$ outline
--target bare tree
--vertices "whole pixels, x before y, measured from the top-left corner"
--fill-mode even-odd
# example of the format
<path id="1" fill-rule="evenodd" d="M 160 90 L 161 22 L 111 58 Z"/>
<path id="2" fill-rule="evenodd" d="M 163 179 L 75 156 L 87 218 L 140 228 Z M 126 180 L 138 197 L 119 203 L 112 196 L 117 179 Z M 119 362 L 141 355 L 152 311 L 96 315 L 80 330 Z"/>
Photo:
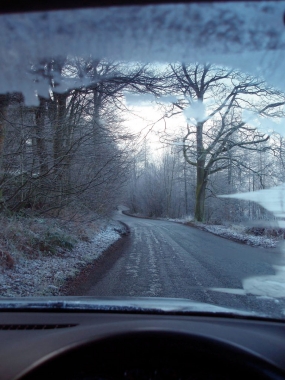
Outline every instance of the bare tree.
<path id="1" fill-rule="evenodd" d="M 172 64 L 169 68 L 165 78 L 167 82 L 168 92 L 176 96 L 177 100 L 168 111 L 168 115 L 183 112 L 187 118 L 186 130 L 181 142 L 184 156 L 187 163 L 196 167 L 196 196 L 195 219 L 203 222 L 204 214 L 206 190 L 209 178 L 212 174 L 228 169 L 232 165 L 238 164 L 247 167 L 247 163 L 240 161 L 238 152 L 243 149 L 250 151 L 264 151 L 270 147 L 265 145 L 270 136 L 263 134 L 247 124 L 242 115 L 243 110 L 251 110 L 259 115 L 269 117 L 280 116 L 282 112 L 281 106 L 285 105 L 285 98 L 283 94 L 271 88 L 261 79 L 257 79 L 234 70 L 209 64 Z"/>

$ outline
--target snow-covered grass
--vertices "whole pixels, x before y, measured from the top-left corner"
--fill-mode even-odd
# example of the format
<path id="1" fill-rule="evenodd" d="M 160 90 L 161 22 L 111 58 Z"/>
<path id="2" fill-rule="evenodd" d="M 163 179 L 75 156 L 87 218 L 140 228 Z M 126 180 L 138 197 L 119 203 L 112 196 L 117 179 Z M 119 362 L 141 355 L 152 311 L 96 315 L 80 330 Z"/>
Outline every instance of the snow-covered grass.
<path id="1" fill-rule="evenodd" d="M 273 237 L 261 236 L 256 236 L 247 232 L 246 226 L 241 225 L 237 224 L 227 225 L 221 225 L 207 224 L 195 221 L 193 216 L 189 215 L 182 218 L 167 218 L 167 220 L 185 224 L 207 231 L 219 236 L 253 246 L 258 246 L 266 248 L 275 248 L 280 240 L 276 237 L 272 238 Z"/>
<path id="2" fill-rule="evenodd" d="M 32 255 L 18 254 L 16 259 L 10 267 L 2 266 L 0 274 L 0 297 L 30 296 L 59 295 L 61 286 L 64 285 L 65 281 L 77 275 L 83 267 L 99 258 L 107 248 L 121 237 L 120 233 L 124 233 L 124 228 L 119 222 L 113 221 L 96 233 L 90 241 L 81 240 L 75 244 L 73 249 L 59 249 L 51 254 L 40 254 L 35 257 Z"/>
<path id="3" fill-rule="evenodd" d="M 200 223 L 196 223 L 198 227 L 217 235 L 246 244 L 253 246 L 259 246 L 267 248 L 275 248 L 277 244 L 278 240 L 277 239 L 269 238 L 265 236 L 256 236 L 245 233 L 245 229 L 241 226 L 233 226 L 209 225 Z"/>

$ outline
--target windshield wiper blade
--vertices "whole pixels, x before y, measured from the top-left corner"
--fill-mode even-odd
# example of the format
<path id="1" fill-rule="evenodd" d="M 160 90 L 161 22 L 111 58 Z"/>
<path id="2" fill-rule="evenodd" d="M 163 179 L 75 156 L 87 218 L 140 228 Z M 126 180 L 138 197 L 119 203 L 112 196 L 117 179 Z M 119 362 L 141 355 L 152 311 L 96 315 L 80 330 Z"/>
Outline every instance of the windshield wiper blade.
<path id="1" fill-rule="evenodd" d="M 56 296 L 51 298 L 45 297 L 4 298 L 0 299 L 0 311 L 7 310 L 38 310 L 78 311 L 118 312 L 131 313 L 169 314 L 198 315 L 221 315 L 239 317 L 267 317 L 256 313 L 248 311 L 235 309 L 199 302 L 192 301 L 188 299 L 169 298 L 125 297 L 68 297 Z"/>

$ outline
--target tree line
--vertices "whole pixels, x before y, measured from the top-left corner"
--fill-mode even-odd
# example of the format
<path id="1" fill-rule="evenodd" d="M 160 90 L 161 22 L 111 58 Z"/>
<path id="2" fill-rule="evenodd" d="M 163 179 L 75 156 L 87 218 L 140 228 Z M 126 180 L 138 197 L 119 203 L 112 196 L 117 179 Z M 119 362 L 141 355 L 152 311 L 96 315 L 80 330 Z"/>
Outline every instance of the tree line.
<path id="1" fill-rule="evenodd" d="M 34 78 L 34 82 L 45 79 L 47 90 L 45 96 L 38 95 L 38 106 L 25 106 L 25 100 L 21 94 L 2 94 L 0 98 L 0 203 L 2 212 L 25 212 L 29 210 L 39 213 L 51 213 L 56 216 L 63 212 L 67 207 L 71 210 L 92 210 L 100 214 L 106 214 L 112 209 L 128 176 L 128 169 L 131 158 L 130 144 L 133 136 L 122 128 L 122 120 L 125 110 L 123 90 L 138 92 L 153 88 L 154 77 L 146 73 L 145 66 L 138 64 L 129 65 L 98 60 L 91 58 L 65 57 L 52 59 L 31 64 L 30 71 Z M 83 77 L 86 83 L 81 85 Z"/>
<path id="2" fill-rule="evenodd" d="M 37 106 L 26 106 L 22 93 L 0 94 L 0 204 L 2 212 L 25 212 L 29 210 L 40 213 L 51 213 L 59 215 L 66 209 L 92 210 L 101 213 L 109 213 L 118 201 L 122 192 L 128 194 L 127 201 L 133 211 L 155 216 L 176 217 L 192 213 L 197 221 L 226 216 L 230 219 L 258 216 L 265 213 L 256 207 L 216 198 L 221 194 L 265 188 L 284 180 L 284 142 L 282 136 L 261 131 L 244 115 L 250 115 L 264 122 L 268 120 L 281 120 L 284 116 L 285 97 L 283 93 L 271 87 L 261 78 L 254 78 L 237 70 L 210 64 L 194 64 L 178 63 L 166 65 L 114 62 L 90 57 L 84 59 L 77 57 L 54 58 L 30 64 L 29 70 L 37 84 L 43 78 L 48 88 L 45 94 L 39 90 Z M 164 112 L 163 118 L 167 120 L 178 114 L 184 115 L 184 121 L 174 129 L 161 131 L 160 136 L 166 150 L 155 163 L 149 159 L 146 145 L 137 146 L 134 134 L 124 128 L 124 119 L 128 112 L 123 92 L 139 94 L 151 93 Z M 173 100 L 167 104 L 160 102 L 162 98 L 168 96 Z"/>

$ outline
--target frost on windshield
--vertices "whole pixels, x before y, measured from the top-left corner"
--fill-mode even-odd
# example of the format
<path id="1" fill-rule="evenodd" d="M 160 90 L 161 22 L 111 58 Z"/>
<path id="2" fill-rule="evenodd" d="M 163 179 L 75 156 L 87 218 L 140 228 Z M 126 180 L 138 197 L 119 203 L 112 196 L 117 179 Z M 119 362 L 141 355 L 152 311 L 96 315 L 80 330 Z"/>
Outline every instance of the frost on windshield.
<path id="1" fill-rule="evenodd" d="M 265 209 L 271 212 L 275 217 L 275 223 L 277 228 L 285 229 L 285 184 L 281 184 L 281 185 L 267 189 L 257 190 L 257 191 L 233 194 L 225 195 L 220 197 L 239 199 L 246 201 L 252 201 L 258 203 Z M 243 288 L 247 294 L 253 294 L 259 296 L 273 297 L 274 298 L 285 297 L 285 272 L 284 259 L 280 257 L 280 264 L 274 266 L 276 272 L 275 275 L 271 275 L 254 277 L 250 277 L 243 280 Z M 285 255 L 285 245 L 283 241 L 280 248 Z M 266 226 L 265 222 L 264 226 Z"/>
<path id="2" fill-rule="evenodd" d="M 0 73 L 1 93 L 17 91 L 24 94 L 26 104 L 37 104 L 35 93 L 44 96 L 48 94 L 50 76 L 46 76 L 42 71 L 46 60 L 65 56 L 84 57 L 91 55 L 96 59 L 106 58 L 110 60 L 151 62 L 204 61 L 212 61 L 218 64 L 224 64 L 258 75 L 263 74 L 271 85 L 283 86 L 283 73 L 275 69 L 284 58 L 284 32 L 283 17 L 284 7 L 282 2 L 261 2 L 255 3 L 223 4 L 175 4 L 175 5 L 116 7 L 69 11 L 42 12 L 28 14 L 0 15 L 0 40 L 1 68 Z M 90 81 L 87 74 L 83 72 L 80 78 L 66 80 L 58 84 L 58 91 L 63 91 L 67 88 L 85 85 Z M 53 72 L 55 82 L 57 73 Z"/>
<path id="3" fill-rule="evenodd" d="M 121 200 L 133 214 L 156 218 L 174 218 L 211 231 L 225 229 L 230 223 L 243 238 L 252 229 L 257 233 L 270 223 L 278 231 L 285 226 L 285 173 L 285 87 L 283 63 L 285 59 L 284 2 L 219 3 L 205 3 L 116 7 L 6 15 L 0 15 L 0 169 L 1 175 L 0 208 L 9 215 L 15 213 L 21 217 L 45 215 L 76 221 L 79 239 L 90 239 L 80 229 L 78 215 L 85 217 L 91 210 L 99 219 L 110 215 Z M 68 246 L 70 239 L 59 229 L 47 230 L 38 219 L 18 245 L 12 228 L 3 229 L 1 244 L 7 245 L 1 251 L 4 264 L 12 267 L 16 259 L 9 254 L 7 235 L 19 252 L 33 252 L 37 249 L 47 250 L 51 241 Z M 278 266 L 277 275 L 244 279 L 244 293 L 282 297 L 283 267 Z M 267 247 L 277 246 L 275 235 L 258 244 Z M 158 285 L 153 295 L 161 288 L 158 275 L 154 280 Z M 259 237 L 255 235 L 250 244 L 255 244 Z M 42 242 L 40 231 L 46 236 Z"/>
<path id="4" fill-rule="evenodd" d="M 283 228 L 285 228 L 285 220 L 284 222 L 285 214 L 285 184 L 281 184 L 281 185 L 267 189 L 258 190 L 251 192 L 232 194 L 219 196 L 221 197 L 232 198 L 253 201 L 259 203 L 263 207 L 269 211 L 273 213 L 277 220 L 278 225 Z"/>
<path id="5" fill-rule="evenodd" d="M 184 109 L 184 114 L 187 122 L 191 122 L 191 119 L 195 119 L 198 122 L 204 121 L 205 119 L 206 113 L 206 109 L 205 105 L 201 100 L 193 101 L 190 98 L 190 102 L 188 99 L 189 106 L 188 107 Z"/>

